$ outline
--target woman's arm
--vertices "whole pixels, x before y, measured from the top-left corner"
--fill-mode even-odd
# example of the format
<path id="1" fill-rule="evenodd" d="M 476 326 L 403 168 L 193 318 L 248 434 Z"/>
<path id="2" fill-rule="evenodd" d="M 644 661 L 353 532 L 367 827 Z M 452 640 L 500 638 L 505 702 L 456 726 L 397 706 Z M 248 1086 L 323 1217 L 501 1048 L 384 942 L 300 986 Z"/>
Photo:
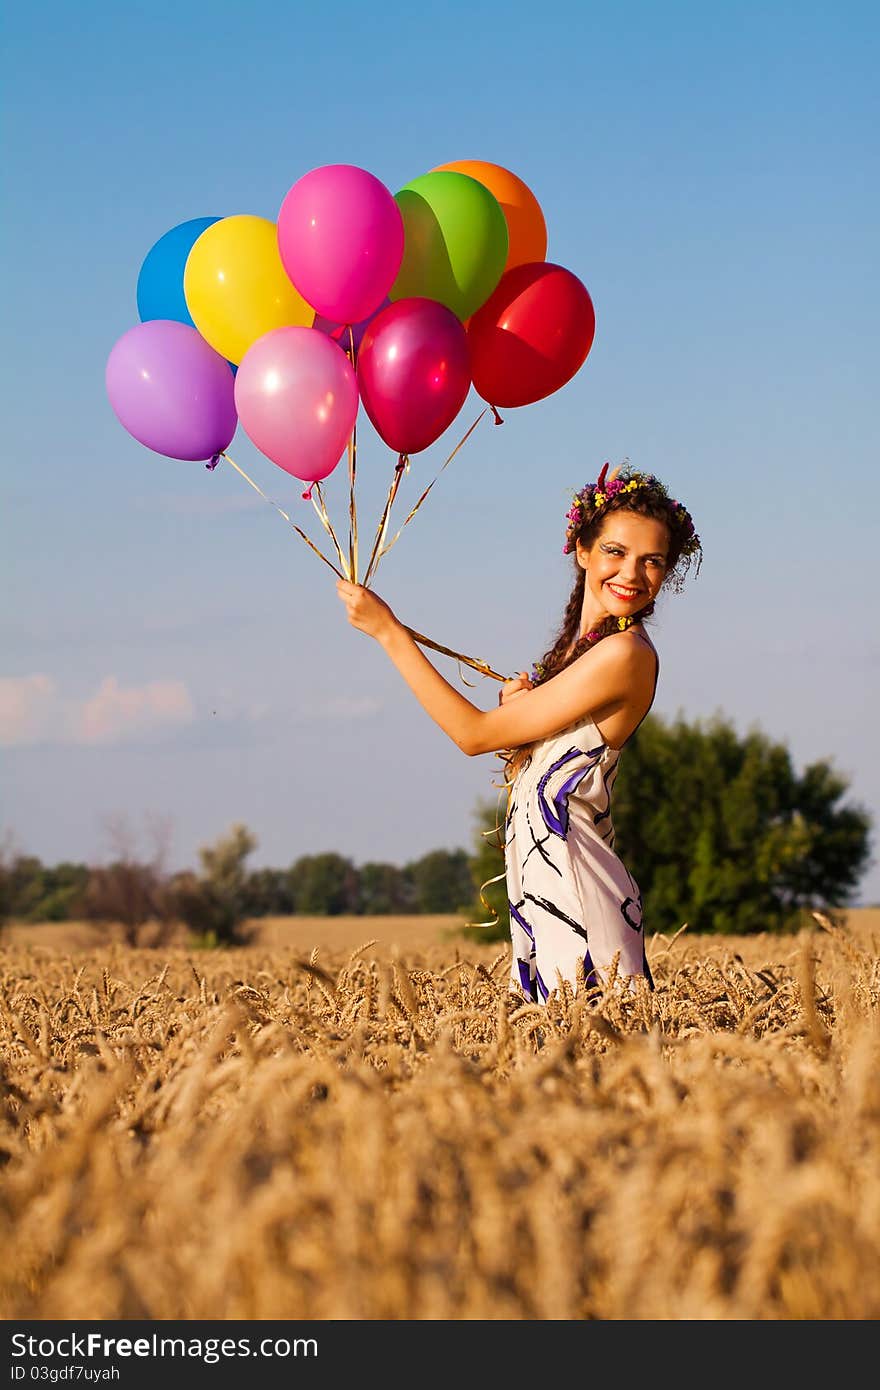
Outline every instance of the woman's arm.
<path id="1" fill-rule="evenodd" d="M 339 579 L 337 589 L 348 610 L 349 622 L 378 640 L 430 717 L 469 756 L 526 744 L 560 731 L 578 720 L 623 698 L 643 676 L 644 658 L 640 644 L 610 637 L 545 684 L 523 693 L 523 697 L 484 712 L 458 693 L 436 670 L 388 606 L 371 591 Z"/>

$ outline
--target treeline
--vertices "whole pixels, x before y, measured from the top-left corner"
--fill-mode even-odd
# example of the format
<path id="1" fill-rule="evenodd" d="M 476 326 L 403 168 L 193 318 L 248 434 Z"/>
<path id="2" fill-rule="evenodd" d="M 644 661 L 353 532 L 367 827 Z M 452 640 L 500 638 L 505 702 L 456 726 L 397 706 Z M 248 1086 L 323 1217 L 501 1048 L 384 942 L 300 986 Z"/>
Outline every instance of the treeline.
<path id="1" fill-rule="evenodd" d="M 642 888 L 646 931 L 673 932 L 685 921 L 693 931 L 736 933 L 783 930 L 798 925 L 809 908 L 832 909 L 849 902 L 869 859 L 870 818 L 864 808 L 846 801 L 848 782 L 824 759 L 796 772 L 788 748 L 757 730 L 739 737 L 730 722 L 720 717 L 707 722 L 666 721 L 651 715 L 625 750 L 614 794 L 615 847 Z M 360 866 L 335 851 L 302 856 L 285 869 L 248 870 L 246 862 L 257 842 L 243 825 L 201 850 L 199 871 L 164 874 L 161 852 L 145 863 L 127 849 L 104 867 L 65 863 L 50 867 L 27 855 L 0 861 L 0 918 L 33 921 L 80 919 L 121 924 L 132 942 L 144 923 L 184 923 L 205 941 L 241 941 L 245 920 L 272 915 L 463 913 L 472 923 L 489 919 L 479 886 L 500 875 L 483 893 L 499 921 L 483 935 L 507 936 L 508 909 L 499 836 L 490 832 L 505 809 L 488 802 L 480 808 L 475 850 L 436 850 L 403 866 L 371 861 Z"/>
<path id="2" fill-rule="evenodd" d="M 144 862 L 128 854 L 103 867 L 67 862 L 48 867 L 34 856 L 18 855 L 0 866 L 0 918 L 29 922 L 77 920 L 120 923 L 132 940 L 143 923 L 181 921 L 197 932 L 223 941 L 236 939 L 244 919 L 297 913 L 317 916 L 444 913 L 455 913 L 473 898 L 476 888 L 470 869 L 471 859 L 464 849 L 433 851 L 402 866 L 372 861 L 359 866 L 335 851 L 301 856 L 286 869 L 265 868 L 248 871 L 245 862 L 257 844 L 249 829 L 239 825 L 200 852 L 200 872 L 164 873 L 159 861 Z"/>

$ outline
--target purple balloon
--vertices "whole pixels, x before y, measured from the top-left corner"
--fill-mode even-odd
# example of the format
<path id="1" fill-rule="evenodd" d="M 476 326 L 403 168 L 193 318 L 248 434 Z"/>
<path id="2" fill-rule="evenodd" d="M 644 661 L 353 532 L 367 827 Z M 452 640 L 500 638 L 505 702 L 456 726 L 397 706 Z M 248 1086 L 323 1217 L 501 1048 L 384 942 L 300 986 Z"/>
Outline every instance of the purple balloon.
<path id="1" fill-rule="evenodd" d="M 351 340 L 349 326 L 340 324 L 321 315 L 316 313 L 313 327 L 330 336 L 349 356 L 351 347 Z M 356 356 L 367 328 L 379 312 L 390 306 L 391 301 L 386 297 L 378 309 L 361 321 L 350 326 L 353 336 L 355 356 Z"/>
<path id="2" fill-rule="evenodd" d="M 237 426 L 233 373 L 227 361 L 206 343 L 194 327 L 173 320 L 153 320 L 136 325 L 116 341 L 106 366 L 106 387 L 111 406 L 125 429 L 138 441 L 158 453 L 182 460 L 208 460 L 228 446 Z"/>
<path id="3" fill-rule="evenodd" d="M 357 374 L 362 403 L 379 436 L 396 452 L 409 455 L 429 447 L 452 422 L 463 404 L 471 384 L 469 352 L 466 331 L 457 316 L 445 306 L 428 298 L 414 297 L 399 300 L 377 315 L 366 331 L 358 358 Z"/>

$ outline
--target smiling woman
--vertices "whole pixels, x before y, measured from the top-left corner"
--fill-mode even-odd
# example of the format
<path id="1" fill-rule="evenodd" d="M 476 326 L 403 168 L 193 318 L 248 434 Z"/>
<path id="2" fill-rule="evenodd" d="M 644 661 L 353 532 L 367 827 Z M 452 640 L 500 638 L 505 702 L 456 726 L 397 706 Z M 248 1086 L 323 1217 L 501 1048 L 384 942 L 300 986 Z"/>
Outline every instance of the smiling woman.
<path id="1" fill-rule="evenodd" d="M 461 695 L 437 672 L 387 605 L 369 590 L 341 579 L 336 586 L 352 624 L 379 641 L 431 718 L 468 755 L 500 750 L 507 761 L 509 797 L 505 831 L 505 854 L 513 951 L 511 987 L 542 1003 L 561 980 L 588 987 L 607 982 L 616 955 L 620 977 L 651 976 L 645 953 L 640 890 L 615 852 L 610 800 L 621 749 L 650 710 L 656 689 L 660 661 L 642 626 L 664 584 L 678 589 L 692 561 L 701 559 L 701 546 L 689 513 L 654 476 L 631 471 L 608 478 L 606 464 L 597 481 L 576 494 L 569 516 L 564 551 L 575 555 L 575 581 L 555 643 L 531 672 L 503 685 L 498 707 L 484 712 Z"/>

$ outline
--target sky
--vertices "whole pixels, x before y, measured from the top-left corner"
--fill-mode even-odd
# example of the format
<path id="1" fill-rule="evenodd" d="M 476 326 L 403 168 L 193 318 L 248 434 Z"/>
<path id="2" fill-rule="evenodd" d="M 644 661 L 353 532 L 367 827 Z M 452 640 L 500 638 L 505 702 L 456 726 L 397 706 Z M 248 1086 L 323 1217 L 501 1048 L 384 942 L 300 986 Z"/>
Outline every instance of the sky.
<path id="1" fill-rule="evenodd" d="M 377 573 L 375 589 L 407 624 L 508 673 L 530 665 L 550 645 L 569 592 L 572 560 L 560 553 L 571 492 L 623 457 L 664 479 L 693 513 L 706 555 L 699 578 L 660 603 L 651 634 L 662 655 L 656 713 L 695 719 L 721 714 L 788 744 L 797 767 L 829 757 L 873 815 L 879 810 L 877 581 L 878 63 L 880 12 L 872 3 L 580 3 L 298 4 L 158 0 L 146 8 L 85 3 L 14 6 L 6 20 L 6 365 L 3 377 L 5 595 L 0 700 L 4 792 L 0 822 L 9 845 L 48 861 L 106 859 L 121 825 L 143 853 L 158 821 L 166 826 L 171 867 L 196 863 L 197 849 L 242 820 L 260 840 L 254 863 L 282 865 L 320 849 L 401 863 L 435 848 L 473 845 L 477 802 L 497 797 L 498 759 L 465 757 L 422 711 L 377 643 L 348 626 L 331 573 L 232 469 L 170 460 L 137 445 L 113 416 L 104 389 L 104 366 L 113 342 L 137 321 L 135 286 L 142 259 L 161 234 L 188 218 L 250 212 L 274 219 L 286 191 L 308 170 L 327 163 L 360 164 L 392 190 L 443 162 L 479 157 L 511 168 L 535 191 L 549 225 L 549 258 L 582 278 L 597 308 L 596 344 L 579 375 L 548 400 L 482 422 Z M 299 486 L 253 447 L 240 429 L 228 452 L 317 539 L 314 515 Z M 362 536 L 372 533 L 394 460 L 361 414 L 358 486 Z M 473 392 L 447 435 L 414 460 L 399 497 L 403 516 L 482 406 Z M 494 681 L 462 687 L 454 664 L 437 658 L 444 675 L 484 709 L 496 700 Z M 346 515 L 347 487 L 342 468 L 326 484 L 331 516 Z M 855 901 L 880 902 L 879 853 Z"/>

